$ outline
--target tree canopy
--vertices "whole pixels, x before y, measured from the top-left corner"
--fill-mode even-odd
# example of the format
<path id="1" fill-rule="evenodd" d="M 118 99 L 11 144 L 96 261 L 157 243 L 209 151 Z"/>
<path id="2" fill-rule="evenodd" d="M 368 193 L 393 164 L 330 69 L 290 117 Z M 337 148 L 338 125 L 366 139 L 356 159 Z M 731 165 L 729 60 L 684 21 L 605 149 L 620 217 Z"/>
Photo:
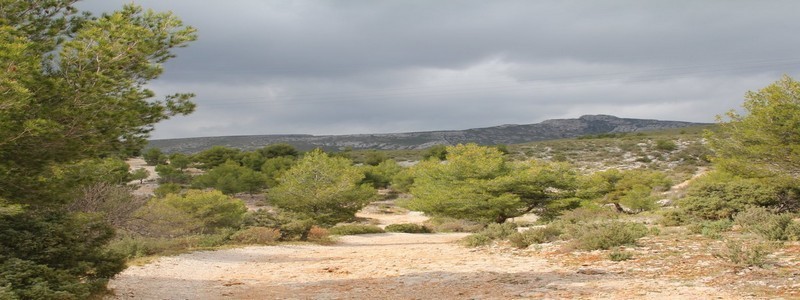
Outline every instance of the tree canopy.
<path id="1" fill-rule="evenodd" d="M 719 117 L 719 130 L 709 134 L 710 144 L 715 153 L 712 159 L 715 164 L 725 170 L 748 177 L 783 176 L 800 179 L 800 83 L 787 75 L 774 83 L 758 91 L 746 93 L 743 107 L 746 112 L 740 113 L 732 110 L 726 114 L 727 118 Z"/>
<path id="2" fill-rule="evenodd" d="M 575 174 L 567 165 L 558 163 L 526 162 L 516 164 L 508 163 L 501 152 L 495 148 L 469 144 L 446 147 L 447 159 L 445 163 L 434 159 L 422 162 L 413 168 L 414 181 L 410 190 L 414 197 L 406 203 L 409 208 L 422 211 L 430 215 L 463 218 L 477 221 L 503 223 L 506 219 L 519 216 L 537 209 L 543 209 L 554 201 L 573 197 L 575 188 Z"/>
<path id="3" fill-rule="evenodd" d="M 63 175 L 76 168 L 89 168 L 93 172 L 77 172 L 84 175 L 109 174 L 128 176 L 127 171 L 117 168 L 117 162 L 109 159 L 139 153 L 155 123 L 177 115 L 191 113 L 194 108 L 190 92 L 167 95 L 158 100 L 154 92 L 146 88 L 147 83 L 162 75 L 164 63 L 174 56 L 172 50 L 196 39 L 195 30 L 187 26 L 171 13 L 159 13 L 128 4 L 116 12 L 95 16 L 79 12 L 74 5 L 78 0 L 23 1 L 0 0 L 0 100 L 0 234 L 0 292 L 5 296 L 22 298 L 55 299 L 87 298 L 89 293 L 104 288 L 106 280 L 122 269 L 122 260 L 102 249 L 114 233 L 102 219 L 66 210 L 69 202 L 73 201 L 81 184 L 95 181 L 90 178 L 70 179 Z"/>
<path id="4" fill-rule="evenodd" d="M 369 186 L 361 183 L 364 177 L 363 171 L 352 165 L 350 160 L 339 157 L 330 157 L 319 149 L 308 153 L 293 166 L 278 178 L 278 185 L 269 191 L 269 202 L 284 210 L 315 221 L 319 225 L 332 226 L 340 222 L 350 220 L 355 217 L 355 213 L 373 200 L 376 194 L 375 190 Z"/>

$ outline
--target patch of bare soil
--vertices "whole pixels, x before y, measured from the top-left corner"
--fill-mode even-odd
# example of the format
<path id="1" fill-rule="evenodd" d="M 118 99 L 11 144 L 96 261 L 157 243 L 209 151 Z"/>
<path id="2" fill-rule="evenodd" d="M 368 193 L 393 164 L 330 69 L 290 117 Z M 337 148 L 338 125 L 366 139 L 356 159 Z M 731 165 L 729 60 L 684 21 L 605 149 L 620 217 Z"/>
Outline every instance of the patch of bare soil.
<path id="1" fill-rule="evenodd" d="M 800 296 L 786 291 L 799 287 L 787 285 L 788 279 L 783 279 L 782 293 L 758 291 L 759 282 L 745 280 L 769 273 L 765 286 L 798 264 L 789 262 L 772 271 L 733 270 L 709 253 L 719 244 L 699 238 L 687 241 L 677 240 L 688 235 L 681 233 L 669 233 L 643 239 L 640 247 L 632 248 L 634 259 L 622 262 L 609 262 L 606 251 L 578 252 L 564 251 L 564 244 L 547 244 L 520 250 L 502 244 L 479 248 L 466 248 L 456 243 L 467 234 L 416 234 L 388 233 L 342 237 L 336 245 L 326 246 L 307 244 L 247 247 L 227 250 L 197 252 L 173 257 L 163 257 L 147 265 L 130 267 L 108 284 L 115 294 L 108 299 L 543 299 L 732 299 L 770 297 L 794 298 Z M 374 224 L 409 223 L 422 223 L 426 218 L 419 214 L 400 210 L 387 203 L 377 203 L 362 211 L 359 216 L 372 219 Z"/>
<path id="2" fill-rule="evenodd" d="M 381 234 L 343 237 L 338 245 L 330 246 L 306 245 L 290 245 L 254 247 L 207 252 L 199 252 L 173 257 L 165 257 L 145 266 L 131 267 L 111 282 L 110 286 L 117 295 L 111 299 L 492 299 L 569 298 L 620 299 L 631 298 L 656 299 L 692 298 L 697 299 L 734 299 L 737 295 L 694 281 L 684 281 L 666 277 L 637 277 L 624 271 L 601 268 L 562 266 L 538 255 L 524 255 L 495 248 L 470 249 L 454 244 L 465 234 L 414 234 L 389 233 Z"/>

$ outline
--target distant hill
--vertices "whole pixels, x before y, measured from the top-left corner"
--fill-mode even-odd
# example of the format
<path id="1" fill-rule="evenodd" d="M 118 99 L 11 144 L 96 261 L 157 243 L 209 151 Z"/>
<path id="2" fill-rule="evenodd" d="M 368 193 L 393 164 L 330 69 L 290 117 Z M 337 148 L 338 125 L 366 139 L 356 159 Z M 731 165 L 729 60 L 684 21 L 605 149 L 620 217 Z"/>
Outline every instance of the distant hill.
<path id="1" fill-rule="evenodd" d="M 422 149 L 439 144 L 452 145 L 462 143 L 476 143 L 484 145 L 507 144 L 514 144 L 545 140 L 576 137 L 595 134 L 646 131 L 701 125 L 706 124 L 689 122 L 623 118 L 607 115 L 585 115 L 575 119 L 559 119 L 547 120 L 540 123 L 523 125 L 504 125 L 492 127 L 461 130 L 381 134 L 335 135 L 261 135 L 209 137 L 151 140 L 149 145 L 168 153 L 180 152 L 185 153 L 195 153 L 217 145 L 250 150 L 277 143 L 288 143 L 302 150 L 321 148 L 328 150 L 338 150 L 350 147 L 355 150 L 364 149 L 398 150 L 403 149 Z"/>

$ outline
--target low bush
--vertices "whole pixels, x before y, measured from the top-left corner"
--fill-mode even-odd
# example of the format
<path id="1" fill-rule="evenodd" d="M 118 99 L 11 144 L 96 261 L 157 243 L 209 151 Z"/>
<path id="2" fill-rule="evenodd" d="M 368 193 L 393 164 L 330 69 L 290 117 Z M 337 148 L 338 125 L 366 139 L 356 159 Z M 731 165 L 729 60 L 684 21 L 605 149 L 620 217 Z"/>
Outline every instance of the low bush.
<path id="1" fill-rule="evenodd" d="M 514 223 L 504 223 L 500 224 L 496 223 L 492 223 L 478 233 L 483 234 L 493 240 L 504 239 L 513 234 L 517 233 L 517 225 Z"/>
<path id="2" fill-rule="evenodd" d="M 723 259 L 731 263 L 736 267 L 749 267 L 753 266 L 758 267 L 762 267 L 768 263 L 767 256 L 773 252 L 775 245 L 768 242 L 762 242 L 756 241 L 749 244 L 736 240 L 728 240 L 726 243 L 726 248 L 722 251 L 714 254 L 715 257 Z"/>
<path id="3" fill-rule="evenodd" d="M 514 247 L 521 248 L 526 248 L 533 244 L 538 244 L 550 242 L 557 240 L 561 236 L 562 232 L 561 230 L 553 226 L 548 226 L 546 227 L 535 228 L 512 234 L 508 236 L 508 240 Z"/>
<path id="4" fill-rule="evenodd" d="M 431 231 L 426 227 L 418 224 L 408 223 L 404 223 L 402 224 L 392 224 L 385 227 L 385 232 L 392 232 L 413 233 L 430 233 Z"/>
<path id="5" fill-rule="evenodd" d="M 605 223 L 595 223 L 585 224 L 578 226 L 577 230 L 573 230 L 571 234 L 573 239 L 573 246 L 578 249 L 585 250 L 607 249 L 618 246 L 634 244 L 638 239 L 647 235 L 648 231 L 647 227 L 643 224 L 626 222 L 613 221 Z"/>
<path id="6" fill-rule="evenodd" d="M 133 235 L 124 235 L 110 242 L 106 247 L 109 251 L 123 255 L 127 259 L 132 259 L 142 257 L 157 255 L 170 255 L 182 253 L 190 250 L 221 246 L 229 243 L 233 232 L 231 229 L 213 234 L 191 235 L 178 238 L 148 237 Z"/>
<path id="7" fill-rule="evenodd" d="M 330 236 L 329 230 L 321 227 L 316 226 L 312 226 L 309 230 L 307 236 L 307 241 L 319 244 L 326 245 L 332 244 L 336 241 Z"/>
<path id="8" fill-rule="evenodd" d="M 246 244 L 260 244 L 264 245 L 273 244 L 279 240 L 281 236 L 281 231 L 275 228 L 261 227 L 248 227 L 250 228 L 243 229 L 235 233 L 231 236 L 231 240 L 237 243 Z"/>
<path id="9" fill-rule="evenodd" d="M 385 231 L 379 227 L 373 225 L 351 224 L 344 224 L 340 225 L 337 225 L 329 229 L 330 234 L 337 235 L 352 235 L 367 234 L 384 233 Z"/>
<path id="10" fill-rule="evenodd" d="M 460 241 L 462 245 L 469 247 L 477 247 L 487 245 L 491 243 L 492 239 L 486 235 L 481 233 L 476 233 L 468 236 L 467 236 Z"/>
<path id="11" fill-rule="evenodd" d="M 722 238 L 722 233 L 730 230 L 733 224 L 730 220 L 724 219 L 713 221 L 705 221 L 697 223 L 694 223 L 688 226 L 689 231 L 696 234 L 701 234 L 706 237 L 714 239 L 718 239 Z"/>
<path id="12" fill-rule="evenodd" d="M 629 260 L 633 258 L 633 253 L 627 251 L 619 250 L 613 250 L 615 251 L 611 251 L 608 255 L 609 260 L 614 261 L 624 261 Z"/>
<path id="13" fill-rule="evenodd" d="M 762 207 L 752 207 L 737 214 L 734 219 L 734 222 L 748 232 L 756 234 L 768 240 L 776 241 L 795 240 L 800 240 L 800 223 L 793 221 L 792 215 L 786 214 L 775 214 Z"/>
<path id="14" fill-rule="evenodd" d="M 667 210 L 662 213 L 662 217 L 659 219 L 659 223 L 664 226 L 678 226 L 685 225 L 691 222 L 692 218 L 684 211 L 679 209 L 673 209 L 671 210 Z"/>
<path id="15" fill-rule="evenodd" d="M 434 232 L 477 232 L 483 229 L 485 225 L 477 222 L 466 220 L 452 218 L 442 217 L 436 217 L 430 219 L 424 223 L 424 226 L 430 229 Z"/>

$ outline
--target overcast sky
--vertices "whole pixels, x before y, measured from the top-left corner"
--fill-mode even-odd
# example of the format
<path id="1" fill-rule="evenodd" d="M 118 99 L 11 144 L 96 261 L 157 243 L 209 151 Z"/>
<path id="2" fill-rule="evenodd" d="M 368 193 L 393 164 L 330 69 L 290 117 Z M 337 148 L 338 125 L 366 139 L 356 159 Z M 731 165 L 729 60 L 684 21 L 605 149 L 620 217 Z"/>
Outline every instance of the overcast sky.
<path id="1" fill-rule="evenodd" d="M 745 91 L 761 89 L 785 74 L 798 78 L 800 74 L 799 1 L 639 1 L 403 1 L 353 0 L 331 1 L 241 0 L 219 1 L 175 0 L 138 0 L 134 3 L 160 11 L 172 11 L 190 25 L 198 28 L 199 39 L 167 63 L 164 76 L 149 86 L 161 95 L 177 92 L 195 92 L 196 113 L 157 124 L 153 138 L 292 133 L 327 134 L 382 133 L 475 128 L 506 124 L 527 124 L 555 118 L 572 118 L 587 114 L 611 114 L 619 117 L 708 122 L 729 109 L 740 107 Z M 110 11 L 132 1 L 118 0 L 88 0 L 78 6 L 95 12 Z"/>

